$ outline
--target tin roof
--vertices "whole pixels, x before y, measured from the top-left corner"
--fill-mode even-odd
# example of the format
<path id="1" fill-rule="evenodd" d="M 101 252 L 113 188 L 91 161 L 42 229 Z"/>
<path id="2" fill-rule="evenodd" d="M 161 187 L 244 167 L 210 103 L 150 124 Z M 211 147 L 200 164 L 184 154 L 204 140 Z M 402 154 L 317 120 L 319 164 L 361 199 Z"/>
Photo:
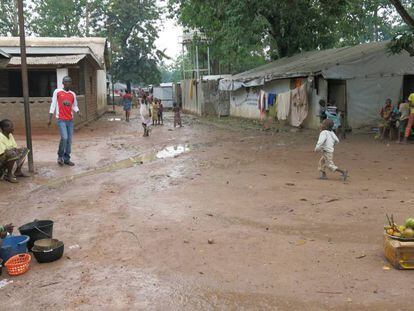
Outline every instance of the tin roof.
<path id="1" fill-rule="evenodd" d="M 320 72 L 334 66 L 348 63 L 366 56 L 367 55 L 385 51 L 388 41 L 382 42 L 374 42 L 355 46 L 305 52 L 290 57 L 286 57 L 242 73 L 231 76 L 228 80 L 244 82 L 259 78 L 263 78 L 267 81 L 283 78 L 289 78 L 306 76 Z"/>
<path id="2" fill-rule="evenodd" d="M 108 55 L 107 42 L 106 38 L 93 37 L 71 38 L 41 37 L 27 37 L 26 40 L 27 53 L 30 54 L 61 55 L 86 54 L 91 54 L 103 68 L 103 65 L 109 66 L 109 59 Z M 0 49 L 10 54 L 20 55 L 20 41 L 18 37 L 0 37 Z"/>
<path id="3" fill-rule="evenodd" d="M 7 53 L 0 49 L 0 58 L 7 59 L 11 58 L 10 57 Z"/>
<path id="4" fill-rule="evenodd" d="M 27 65 L 31 66 L 48 65 L 74 65 L 78 63 L 88 55 L 84 54 L 81 54 L 79 55 L 56 56 L 33 57 L 27 57 Z M 12 57 L 9 63 L 9 66 L 20 66 L 21 64 L 21 57 Z"/>

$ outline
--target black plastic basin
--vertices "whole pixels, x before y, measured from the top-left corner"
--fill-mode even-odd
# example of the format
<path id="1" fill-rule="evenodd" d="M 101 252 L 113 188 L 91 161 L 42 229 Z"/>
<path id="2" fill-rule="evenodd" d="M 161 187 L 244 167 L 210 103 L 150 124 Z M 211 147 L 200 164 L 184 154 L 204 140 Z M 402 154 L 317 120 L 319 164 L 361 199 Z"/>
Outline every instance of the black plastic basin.
<path id="1" fill-rule="evenodd" d="M 34 242 L 41 239 L 52 238 L 53 236 L 53 221 L 49 220 L 36 220 L 32 222 L 24 225 L 18 228 L 18 229 L 21 234 L 22 235 L 26 235 L 30 237 L 30 239 L 27 245 L 29 252 L 33 248 Z"/>

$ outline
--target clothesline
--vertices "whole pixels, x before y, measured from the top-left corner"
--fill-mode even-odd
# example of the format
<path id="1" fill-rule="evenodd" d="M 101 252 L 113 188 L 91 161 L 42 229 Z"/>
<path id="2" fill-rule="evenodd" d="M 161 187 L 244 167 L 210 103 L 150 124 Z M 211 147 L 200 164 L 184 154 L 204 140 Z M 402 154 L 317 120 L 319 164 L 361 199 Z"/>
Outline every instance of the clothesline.
<path id="1" fill-rule="evenodd" d="M 272 117 L 276 118 L 283 121 L 288 120 L 290 125 L 297 127 L 301 125 L 308 115 L 309 107 L 307 89 L 307 83 L 305 83 L 300 86 L 290 91 L 277 94 L 262 90 L 259 92 L 258 103 L 258 108 L 260 112 L 260 117 L 264 118 L 267 112 Z"/>

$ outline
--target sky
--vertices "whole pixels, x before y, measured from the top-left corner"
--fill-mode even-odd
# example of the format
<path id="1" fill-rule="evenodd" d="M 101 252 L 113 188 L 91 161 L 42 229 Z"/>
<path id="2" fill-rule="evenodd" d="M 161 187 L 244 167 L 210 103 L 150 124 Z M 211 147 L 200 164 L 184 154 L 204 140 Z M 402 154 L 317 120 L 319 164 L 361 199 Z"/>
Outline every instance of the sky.
<path id="1" fill-rule="evenodd" d="M 181 52 L 180 38 L 182 35 L 182 27 L 178 25 L 176 21 L 163 16 L 162 21 L 160 27 L 159 37 L 156 43 L 157 48 L 161 50 L 166 50 L 166 54 L 171 58 L 170 60 L 166 59 L 165 62 L 167 64 L 172 64 L 177 57 Z M 163 6 L 162 1 L 158 0 L 156 5 Z"/>

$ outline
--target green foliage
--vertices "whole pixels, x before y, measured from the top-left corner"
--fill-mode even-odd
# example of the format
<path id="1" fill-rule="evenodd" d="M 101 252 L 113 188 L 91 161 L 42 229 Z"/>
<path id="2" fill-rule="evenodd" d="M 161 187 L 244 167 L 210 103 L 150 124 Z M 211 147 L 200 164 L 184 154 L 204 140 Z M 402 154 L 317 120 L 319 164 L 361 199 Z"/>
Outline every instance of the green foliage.
<path id="1" fill-rule="evenodd" d="M 153 84 L 159 83 L 161 79 L 161 74 L 158 69 L 158 65 L 164 56 L 163 52 L 156 49 L 155 44 L 158 34 L 157 23 L 160 17 L 160 10 L 156 4 L 156 0 L 33 0 L 25 7 L 29 20 L 25 22 L 28 26 L 27 33 L 45 37 L 74 37 L 97 36 L 107 37 L 112 50 L 112 74 L 121 81 L 126 82 Z M 17 25 L 17 11 L 14 6 L 16 0 L 0 0 L 0 35 L 18 35 Z"/>
<path id="2" fill-rule="evenodd" d="M 17 5 L 17 0 L 0 0 L 0 36 L 18 36 L 19 34 L 18 24 Z M 26 10 L 25 15 L 26 20 L 26 24 L 30 24 L 30 14 L 26 11 L 30 11 L 31 6 L 26 4 L 27 1 L 23 3 Z M 30 34 L 30 30 L 28 33 Z"/>
<path id="3" fill-rule="evenodd" d="M 31 24 L 32 31 L 40 36 L 59 37 L 83 36 L 85 33 L 85 28 L 82 24 L 82 20 L 84 17 L 85 11 L 84 11 L 86 0 L 74 0 L 70 1 L 52 0 L 33 0 L 33 3 L 36 10 L 36 14 Z"/>
<path id="4" fill-rule="evenodd" d="M 162 51 L 157 50 L 155 46 L 155 41 L 158 36 L 157 22 L 160 17 L 160 11 L 156 5 L 155 0 L 114 0 L 110 2 L 106 11 L 107 17 L 106 23 L 108 35 L 111 42 L 113 54 L 113 71 L 116 78 L 122 81 L 128 82 L 144 82 L 148 84 L 158 84 L 161 80 L 161 74 L 158 69 L 158 64 L 165 55 Z"/>
<path id="5" fill-rule="evenodd" d="M 388 0 L 256 0 L 169 0 L 169 7 L 172 14 L 177 16 L 182 25 L 191 29 L 198 29 L 204 32 L 211 41 L 213 59 L 219 59 L 222 64 L 230 66 L 228 72 L 245 70 L 264 61 L 292 55 L 296 53 L 310 50 L 330 48 L 339 46 L 350 45 L 391 38 L 399 24 L 400 20 L 396 17 L 395 11 Z"/>
<path id="6" fill-rule="evenodd" d="M 388 46 L 390 53 L 398 54 L 406 50 L 411 56 L 414 56 L 414 25 L 412 22 L 408 25 L 402 22 L 401 22 L 399 27 L 397 27 L 396 33 Z M 413 1 L 409 0 L 402 0 L 404 1 L 399 1 L 403 9 L 411 18 L 411 22 L 414 17 L 414 5 Z"/>

